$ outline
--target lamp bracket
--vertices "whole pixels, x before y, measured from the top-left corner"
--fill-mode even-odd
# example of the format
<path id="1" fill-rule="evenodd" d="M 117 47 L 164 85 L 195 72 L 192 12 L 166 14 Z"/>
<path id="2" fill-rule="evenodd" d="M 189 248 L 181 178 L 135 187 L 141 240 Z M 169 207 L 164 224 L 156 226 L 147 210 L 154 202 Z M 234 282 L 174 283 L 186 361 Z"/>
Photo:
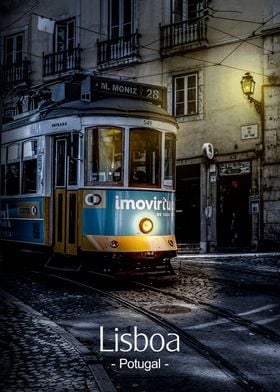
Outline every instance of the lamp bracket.
<path id="1" fill-rule="evenodd" d="M 259 101 L 255 99 L 248 95 L 247 97 L 248 97 L 249 102 L 254 104 L 256 111 L 260 114 L 262 110 L 262 103 Z"/>

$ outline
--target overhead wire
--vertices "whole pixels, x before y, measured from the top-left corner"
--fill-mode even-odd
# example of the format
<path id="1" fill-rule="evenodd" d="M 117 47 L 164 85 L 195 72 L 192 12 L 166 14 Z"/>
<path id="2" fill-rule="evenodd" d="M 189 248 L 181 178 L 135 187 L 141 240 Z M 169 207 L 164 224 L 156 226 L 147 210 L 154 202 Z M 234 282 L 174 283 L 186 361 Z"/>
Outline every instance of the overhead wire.
<path id="1" fill-rule="evenodd" d="M 257 31 L 274 18 L 280 14 L 280 11 L 273 15 L 264 22 L 257 24 L 261 25 L 256 29 L 249 35 L 245 38 L 239 37 L 227 32 L 216 28 L 212 26 L 208 25 L 212 29 L 236 39 L 238 43 L 240 41 L 238 46 L 236 47 L 226 56 L 219 62 L 196 58 L 188 55 L 176 55 L 178 56 L 191 59 L 192 60 L 207 64 L 209 64 L 205 66 L 221 66 L 241 71 L 247 71 L 247 70 L 237 67 L 224 64 L 222 63 L 229 57 L 245 43 L 251 44 L 261 49 L 265 49 L 261 46 L 253 43 L 248 40 L 257 38 L 256 33 Z M 139 45 L 140 48 L 149 50 L 154 51 L 158 53 L 158 49 L 153 48 L 149 47 L 159 41 L 158 39 L 144 45 Z M 76 25 L 76 28 L 100 35 L 108 37 L 108 35 L 101 32 L 84 27 Z M 40 2 L 40 1 L 26 12 L 19 18 L 15 21 L 8 26 L 10 26 L 15 23 L 33 10 Z M 44 57 L 27 51 L 25 53 L 31 56 L 42 59 Z M 149 77 L 161 75 L 171 72 L 168 71 L 149 75 L 145 75 L 145 77 Z M 32 12 L 34 15 L 49 19 L 53 21 L 58 22 L 54 18 L 43 16 L 37 13 Z M 216 12 L 238 12 L 240 11 L 228 10 L 214 10 L 213 8 L 207 7 Z M 141 62 L 141 64 L 149 63 L 160 60 L 160 58 L 156 58 L 145 62 Z M 123 76 L 124 78 L 133 79 L 143 77 L 141 76 L 133 77 L 126 75 L 128 76 Z M 253 72 L 256 74 L 264 76 L 268 76 L 263 73 Z M 122 70 L 131 66 L 131 64 L 121 68 Z M 242 22 L 246 22 L 251 23 L 251 21 L 242 20 Z M 111 73 L 106 72 L 107 75 L 111 75 Z M 215 17 L 209 14 L 206 16 Z M 274 51 L 269 51 L 272 53 Z M 7 26 L 4 28 L 7 29 Z M 117 67 L 114 69 L 118 69 Z"/>
<path id="2" fill-rule="evenodd" d="M 0 32 L 4 31 L 9 28 L 13 25 L 19 21 L 27 15 L 35 8 L 40 4 L 40 1 L 39 1 L 34 5 L 29 9 L 29 10 L 24 13 L 19 17 L 15 20 L 6 26 L 0 29 Z"/>
<path id="3" fill-rule="evenodd" d="M 273 19 L 280 14 L 280 11 L 274 15 L 269 18 L 260 26 L 255 30 L 244 40 L 241 41 L 239 45 L 232 50 L 228 55 L 224 57 L 224 59 L 220 62 L 221 64 L 227 59 L 237 50 L 245 43 L 247 43 L 249 39 L 255 37 L 256 32 L 262 28 L 265 25 Z"/>
<path id="4" fill-rule="evenodd" d="M 207 8 L 215 12 L 228 13 L 242 13 L 242 11 L 234 10 L 221 10 L 215 9 L 209 6 Z"/>
<path id="5" fill-rule="evenodd" d="M 92 33 L 94 33 L 100 36 L 101 35 L 102 35 L 108 38 L 108 34 L 103 33 L 100 31 L 95 30 L 80 26 L 75 24 L 75 28 L 78 29 L 86 31 Z M 44 18 L 57 23 L 57 22 L 61 22 L 60 21 L 53 18 L 54 17 L 44 16 L 44 15 L 33 12 L 32 14 L 39 17 Z"/>
<path id="6" fill-rule="evenodd" d="M 256 36 L 256 32 L 266 24 L 280 14 L 280 11 L 273 15 L 264 22 L 260 24 L 261 25 L 246 37 L 248 38 L 242 38 L 234 36 L 229 33 L 220 30 L 220 32 L 225 34 L 230 35 L 240 41 L 238 45 L 226 56 L 219 62 L 215 62 L 208 60 L 204 59 L 200 59 L 188 56 L 189 55 L 177 55 L 177 56 L 191 59 L 197 61 L 207 63 L 211 66 L 221 66 L 232 69 L 244 72 L 246 72 L 249 70 L 225 64 L 222 63 L 228 58 L 245 43 L 253 44 L 247 40 L 252 39 L 258 38 Z M 264 76 L 264 77 L 269 76 L 259 72 L 254 72 L 254 74 Z M 144 75 L 147 77 L 161 75 L 159 74 L 154 74 L 152 75 Z M 257 45 L 253 45 L 263 50 L 263 46 Z M 277 52 L 270 51 L 270 53 L 275 53 Z M 229 12 L 235 12 L 233 11 L 226 11 Z M 224 11 L 219 11 L 222 12 L 226 12 Z"/>
<path id="7" fill-rule="evenodd" d="M 247 42 L 252 45 L 260 48 L 263 49 L 263 47 L 259 45 L 249 42 L 248 41 L 249 37 L 243 39 L 243 38 L 234 35 L 222 30 L 216 28 L 210 25 L 207 26 L 207 27 L 214 30 L 218 31 L 222 33 L 238 40 L 241 41 Z M 88 31 L 88 32 L 97 34 L 98 35 L 102 35 L 106 37 L 108 39 L 109 35 L 96 30 L 94 30 L 84 27 L 76 25 L 75 28 L 82 30 Z M 158 49 L 150 48 L 149 46 L 157 42 L 159 42 L 159 39 L 158 39 L 144 45 L 139 45 L 139 48 L 145 49 L 153 51 L 158 52 Z M 44 16 L 41 14 L 33 13 L 33 14 L 56 22 L 58 21 L 50 17 Z M 256 38 L 253 36 L 252 34 L 252 38 Z M 267 22 L 263 23 L 262 24 L 262 25 L 266 23 Z M 228 12 L 232 12 L 234 11 L 230 11 Z M 268 48 L 267 51 L 269 51 Z"/>
<path id="8" fill-rule="evenodd" d="M 223 17 L 209 14 L 207 14 L 211 17 L 215 19 L 219 19 L 231 21 L 241 22 L 254 24 L 263 25 L 263 22 L 259 22 L 251 20 L 240 19 L 234 18 Z"/>
<path id="9" fill-rule="evenodd" d="M 207 27 L 213 30 L 229 36 L 243 43 L 244 42 L 245 44 L 245 42 L 251 45 L 271 53 L 271 54 L 274 52 L 268 49 L 264 49 L 264 47 L 262 46 L 249 41 L 250 37 L 253 39 L 258 38 L 254 35 L 255 36 L 250 36 L 246 38 L 242 38 L 227 32 L 212 26 L 208 24 Z"/>

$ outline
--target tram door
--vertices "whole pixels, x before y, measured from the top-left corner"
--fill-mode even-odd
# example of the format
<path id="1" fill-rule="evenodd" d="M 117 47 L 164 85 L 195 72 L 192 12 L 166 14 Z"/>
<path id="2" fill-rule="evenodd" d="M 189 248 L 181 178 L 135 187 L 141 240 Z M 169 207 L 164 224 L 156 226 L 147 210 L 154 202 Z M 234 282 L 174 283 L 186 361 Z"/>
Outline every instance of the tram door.
<path id="1" fill-rule="evenodd" d="M 77 225 L 78 221 L 77 216 L 77 203 L 78 199 L 77 184 L 77 161 L 78 151 L 78 135 L 70 133 L 72 134 L 63 135 L 55 137 L 54 144 L 55 169 L 54 174 L 54 251 L 64 254 L 71 255 L 77 255 Z"/>

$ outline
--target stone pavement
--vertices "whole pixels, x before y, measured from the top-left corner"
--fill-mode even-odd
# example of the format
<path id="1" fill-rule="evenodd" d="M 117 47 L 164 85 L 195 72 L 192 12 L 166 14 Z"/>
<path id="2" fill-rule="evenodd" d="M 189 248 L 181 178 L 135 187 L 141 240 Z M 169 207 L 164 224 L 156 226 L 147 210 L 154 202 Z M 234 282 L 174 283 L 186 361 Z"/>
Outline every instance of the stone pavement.
<path id="1" fill-rule="evenodd" d="M 0 392 L 7 392 L 88 392 L 95 392 L 99 391 L 110 392 L 115 390 L 103 373 L 101 368 L 96 374 L 93 370 L 101 366 L 92 355 L 87 358 L 88 352 L 77 348 L 77 343 L 71 341 L 67 332 L 42 315 L 12 296 L 0 290 Z M 279 275 L 280 269 L 280 253 L 259 253 L 251 254 L 215 254 L 193 255 L 182 255 L 175 258 L 177 263 L 196 263 L 205 265 L 216 264 L 249 268 Z"/>
<path id="2" fill-rule="evenodd" d="M 54 323 L 6 293 L 0 290 L 0 388 L 1 392 L 60 392 L 89 391 L 91 392 L 100 391 L 89 368 L 75 347 L 55 330 Z"/>

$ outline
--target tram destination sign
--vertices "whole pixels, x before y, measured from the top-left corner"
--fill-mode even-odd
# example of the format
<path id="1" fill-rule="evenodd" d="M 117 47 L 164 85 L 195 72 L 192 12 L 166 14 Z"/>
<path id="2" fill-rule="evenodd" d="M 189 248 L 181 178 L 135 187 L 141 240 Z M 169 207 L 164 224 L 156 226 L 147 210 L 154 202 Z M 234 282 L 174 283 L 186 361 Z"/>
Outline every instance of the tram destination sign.
<path id="1" fill-rule="evenodd" d="M 82 94 L 91 93 L 92 97 L 112 96 L 120 96 L 130 98 L 135 98 L 140 99 L 151 102 L 162 107 L 166 108 L 166 88 L 159 86 L 130 82 L 119 80 L 107 78 L 94 77 L 90 77 L 90 80 L 88 79 L 84 81 L 84 85 Z"/>

